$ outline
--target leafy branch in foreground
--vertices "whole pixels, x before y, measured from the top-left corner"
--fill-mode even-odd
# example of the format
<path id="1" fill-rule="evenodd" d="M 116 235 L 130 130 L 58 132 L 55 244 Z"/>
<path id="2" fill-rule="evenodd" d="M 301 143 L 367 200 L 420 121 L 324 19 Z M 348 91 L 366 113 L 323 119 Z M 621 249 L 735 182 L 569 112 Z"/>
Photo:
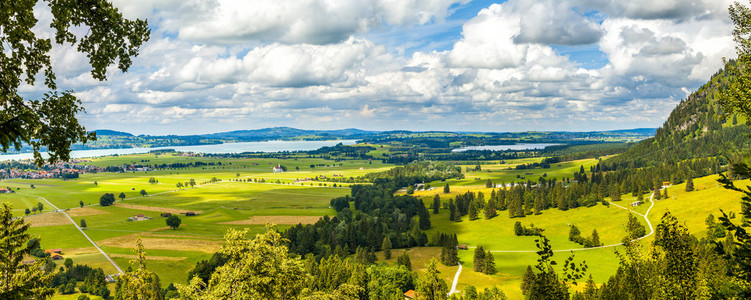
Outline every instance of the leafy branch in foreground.
<path id="1" fill-rule="evenodd" d="M 84 143 L 95 138 L 95 133 L 88 133 L 75 116 L 84 110 L 80 101 L 68 90 L 58 94 L 50 54 L 53 42 L 48 38 L 39 38 L 33 30 L 38 21 L 34 14 L 34 9 L 39 0 L 0 1 L 0 70 L 0 152 L 6 152 L 12 147 L 19 151 L 25 142 L 33 148 L 36 163 L 41 166 L 45 161 L 39 152 L 44 145 L 50 156 L 47 161 L 51 163 L 61 160 L 69 160 L 70 145 L 79 142 Z M 61 45 L 68 43 L 77 46 L 77 51 L 88 55 L 92 78 L 105 81 L 107 68 L 117 62 L 117 68 L 124 72 L 133 64 L 131 58 L 138 55 L 138 48 L 149 39 L 150 31 L 145 20 L 126 20 L 111 3 L 105 0 L 76 1 L 72 0 L 42 0 L 50 9 L 53 17 L 50 26 L 54 30 L 55 42 Z M 33 85 L 37 84 L 36 75 L 43 71 L 43 83 L 50 91 L 40 100 L 25 99 L 19 93 L 20 84 Z M 86 35 L 79 37 L 71 32 L 71 27 L 80 27 L 88 30 Z"/>

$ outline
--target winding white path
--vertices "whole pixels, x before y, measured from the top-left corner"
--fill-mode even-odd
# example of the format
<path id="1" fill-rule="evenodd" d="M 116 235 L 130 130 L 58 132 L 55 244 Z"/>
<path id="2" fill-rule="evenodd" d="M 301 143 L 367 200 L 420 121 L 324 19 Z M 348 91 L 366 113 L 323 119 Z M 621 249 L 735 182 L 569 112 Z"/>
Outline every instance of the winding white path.
<path id="1" fill-rule="evenodd" d="M 456 273 L 455 274 L 453 282 L 450 290 L 448 294 L 448 296 L 453 295 L 451 294 L 455 293 L 459 291 L 456 291 L 456 285 L 457 287 L 459 277 L 462 270 L 462 265 L 460 262 L 458 265 L 459 267 Z"/>
<path id="2" fill-rule="evenodd" d="M 632 241 L 637 241 L 648 237 L 654 234 L 654 229 L 650 221 L 647 216 L 653 207 L 654 203 L 653 199 L 654 193 L 650 195 L 650 201 L 651 205 L 644 214 L 641 214 L 625 207 L 621 206 L 609 201 L 609 203 L 617 207 L 638 215 L 643 217 L 649 226 L 650 232 L 649 234 L 633 240 Z M 558 252 L 581 251 L 598 249 L 614 247 L 623 245 L 625 243 L 619 243 L 615 244 L 607 245 L 597 247 L 585 248 L 580 248 L 557 250 L 552 251 L 554 252 Z M 495 253 L 535 253 L 539 250 L 490 250 L 490 252 Z M 449 293 L 449 295 L 456 292 L 455 288 L 458 283 L 458 281 L 462 268 L 461 264 L 459 264 L 459 269 L 458 269 L 453 281 L 451 290 Z M 475 247 L 468 247 L 471 248 L 477 248 Z"/>

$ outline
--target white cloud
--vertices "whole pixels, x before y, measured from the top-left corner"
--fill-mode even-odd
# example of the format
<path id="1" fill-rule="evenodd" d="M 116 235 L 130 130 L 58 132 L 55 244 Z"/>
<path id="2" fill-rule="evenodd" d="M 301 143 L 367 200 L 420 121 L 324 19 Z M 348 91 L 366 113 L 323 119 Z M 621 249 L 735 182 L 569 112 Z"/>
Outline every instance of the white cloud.
<path id="1" fill-rule="evenodd" d="M 89 77 L 85 59 L 70 48 L 55 49 L 53 59 L 60 65 L 58 80 L 62 88 L 74 88 L 90 113 L 83 118 L 90 128 L 111 128 L 142 133 L 195 133 L 272 126 L 295 126 L 309 128 L 432 129 L 501 131 L 535 129 L 566 129 L 571 130 L 658 126 L 674 104 L 721 67 L 721 58 L 733 56 L 731 25 L 725 17 L 726 5 L 708 1 L 639 1 L 632 3 L 593 0 L 531 1 L 512 0 L 483 9 L 462 25 L 461 35 L 445 36 L 435 32 L 436 44 L 454 44 L 441 50 L 403 54 L 403 44 L 375 44 L 362 33 L 388 28 L 436 25 L 451 12 L 453 3 L 466 1 L 371 0 L 343 2 L 316 0 L 294 1 L 255 1 L 251 10 L 249 2 L 212 0 L 162 1 L 115 1 L 127 16 L 148 17 L 154 33 L 129 73 L 109 72 L 110 80 L 102 84 Z M 584 68 L 566 53 L 573 53 L 582 45 L 599 48 L 606 60 L 600 66 Z M 23 92 L 38 93 L 39 89 L 22 86 Z M 560 44 L 575 51 L 562 52 Z"/>

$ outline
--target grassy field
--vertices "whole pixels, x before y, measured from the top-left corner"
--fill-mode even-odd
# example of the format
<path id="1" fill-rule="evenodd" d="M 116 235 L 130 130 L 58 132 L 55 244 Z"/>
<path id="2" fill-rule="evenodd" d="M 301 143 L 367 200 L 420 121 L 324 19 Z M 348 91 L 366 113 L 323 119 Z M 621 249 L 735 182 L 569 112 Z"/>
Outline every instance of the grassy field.
<path id="1" fill-rule="evenodd" d="M 449 221 L 448 210 L 441 209 L 438 215 L 431 214 L 432 228 L 427 236 L 432 236 L 432 232 L 456 233 L 459 241 L 471 247 L 480 246 L 493 251 L 536 250 L 534 237 L 515 236 L 513 230 L 514 223 L 519 220 L 523 225 L 544 228 L 554 250 L 583 248 L 581 246 L 568 240 L 569 225 L 576 225 L 585 237 L 589 236 L 593 230 L 597 229 L 601 242 L 606 245 L 619 244 L 626 233 L 625 225 L 629 211 L 613 206 L 597 205 L 591 208 L 582 207 L 565 211 L 554 209 L 546 210 L 540 215 L 530 215 L 523 218 L 509 218 L 506 211 L 500 211 L 499 216 L 490 220 L 481 219 L 470 221 L 466 217 L 460 222 Z M 737 214 L 740 210 L 740 199 L 743 194 L 724 189 L 716 182 L 718 175 L 694 179 L 695 191 L 685 192 L 685 183 L 669 187 L 669 199 L 657 200 L 648 216 L 653 226 L 657 225 L 665 212 L 670 211 L 693 234 L 700 238 L 706 235 L 705 219 L 710 213 L 716 217 L 720 215 L 720 207 L 726 212 L 732 211 Z M 458 252 L 464 268 L 459 280 L 458 290 L 469 284 L 482 288 L 499 285 L 511 299 L 523 299 L 520 288 L 521 278 L 527 266 L 535 264 L 538 256 L 534 253 L 495 252 L 494 256 L 498 272 L 493 275 L 485 275 L 472 271 L 473 249 Z M 618 246 L 608 248 L 579 251 L 574 252 L 576 262 L 586 261 L 589 267 L 588 272 L 596 282 L 604 282 L 614 273 L 618 265 L 618 259 L 614 253 L 623 247 Z M 488 195 L 491 189 L 484 187 L 484 181 L 470 179 L 471 183 L 451 185 L 451 192 L 445 195 L 441 186 L 429 191 L 416 191 L 415 195 L 423 197 L 426 203 L 432 203 L 432 197 L 437 194 L 444 202 L 451 198 L 468 191 L 481 191 Z M 628 204 L 634 200 L 632 194 L 624 194 L 618 204 L 641 214 L 645 214 L 651 203 L 631 208 Z M 553 259 L 561 262 L 572 252 L 557 252 Z M 749 179 L 735 183 L 739 186 L 751 185 Z M 654 239 L 653 235 L 644 240 L 643 244 L 649 246 Z M 572 173 L 580 167 L 570 164 L 566 169 Z M 586 166 L 591 165 L 591 159 L 577 162 Z M 637 215 L 638 219 L 646 226 L 644 219 Z"/>
<path id="2" fill-rule="evenodd" d="M 0 185 L 13 188 L 17 193 L 0 194 L 0 201 L 13 205 L 14 216 L 24 216 L 24 209 L 35 207 L 39 201 L 44 204 L 44 213 L 28 216 L 27 220 L 32 223 L 31 234 L 41 239 L 42 248 L 62 248 L 64 257 L 73 259 L 75 263 L 104 268 L 106 274 L 116 274 L 116 270 L 64 216 L 53 209 L 44 199 L 67 212 L 78 225 L 84 219 L 87 225 L 85 232 L 124 270 L 134 257 L 132 251 L 137 239 L 141 237 L 148 259 L 148 267 L 159 275 L 164 286 L 173 283 L 186 283 L 187 273 L 200 260 L 208 259 L 221 245 L 222 238 L 229 228 L 249 228 L 252 234 L 265 231 L 265 220 L 282 222 L 278 227 L 281 231 L 294 224 L 315 222 L 319 216 L 336 214 L 329 206 L 330 199 L 348 194 L 349 188 L 332 187 L 334 183 L 322 181 L 293 184 L 294 180 L 312 177 L 358 177 L 370 172 L 386 170 L 390 167 L 377 162 L 359 161 L 334 162 L 320 158 L 262 159 L 226 159 L 147 154 L 137 155 L 104 157 L 84 161 L 79 163 L 101 166 L 141 163 L 148 164 L 203 162 L 215 165 L 157 171 L 118 173 L 87 173 L 74 180 L 47 179 L 39 180 L 24 179 L 4 180 Z M 117 197 L 122 191 L 127 197 L 112 206 L 102 207 L 98 205 L 101 194 L 114 193 Z M 162 212 L 181 214 L 182 224 L 176 231 L 167 227 Z M 191 180 L 198 182 L 198 187 L 178 189 L 176 183 Z M 287 173 L 273 173 L 271 169 L 279 163 L 289 168 Z M 150 219 L 130 222 L 128 218 L 141 214 Z M 57 295 L 54 299 L 76 299 L 78 294 L 70 295 Z M 184 216 L 187 211 L 196 212 L 197 216 Z M 148 183 L 151 176 L 159 181 L 155 184 Z M 254 183 L 251 179 L 264 179 L 265 183 Z M 144 197 L 139 194 L 142 188 L 149 194 Z M 209 183 L 213 177 L 222 181 Z M 83 201 L 85 207 L 81 208 L 78 201 Z"/>
<path id="3" fill-rule="evenodd" d="M 42 248 L 63 248 L 63 254 L 78 263 L 101 267 L 109 274 L 116 273 L 115 269 L 78 231 L 61 213 L 50 213 L 52 209 L 40 196 L 64 210 L 78 223 L 85 219 L 87 226 L 85 231 L 121 268 L 126 269 L 133 255 L 136 239 L 142 239 L 148 258 L 148 268 L 157 272 L 165 286 L 172 282 L 185 284 L 188 272 L 200 260 L 208 259 L 221 245 L 223 234 L 230 228 L 248 228 L 253 233 L 264 232 L 266 220 L 278 223 L 281 230 L 298 223 L 312 223 L 319 216 L 336 214 L 329 206 L 330 199 L 348 194 L 349 189 L 321 179 L 356 177 L 392 168 L 377 161 L 349 161 L 335 162 L 318 158 L 300 157 L 284 159 L 221 159 L 209 157 L 188 157 L 169 155 L 140 154 L 92 159 L 80 163 L 102 166 L 138 163 L 148 164 L 202 162 L 214 165 L 178 169 L 142 172 L 84 174 L 73 180 L 5 180 L 0 185 L 13 188 L 17 193 L 0 195 L 0 201 L 12 204 L 15 216 L 24 216 L 24 211 L 42 201 L 45 213 L 29 216 L 32 235 L 42 238 Z M 486 275 L 472 271 L 472 249 L 458 252 L 464 268 L 458 283 L 459 291 L 469 284 L 482 288 L 498 285 L 512 299 L 522 299 L 519 283 L 526 267 L 536 263 L 535 237 L 516 237 L 512 226 L 518 221 L 525 225 L 544 228 L 555 250 L 582 248 L 568 239 L 569 225 L 576 225 L 587 238 L 596 227 L 603 244 L 618 244 L 626 233 L 627 210 L 599 204 L 589 208 L 578 208 L 567 211 L 545 210 L 541 215 L 510 219 L 506 211 L 501 211 L 495 219 L 455 222 L 449 221 L 447 209 L 431 217 L 433 228 L 427 233 L 430 238 L 433 232 L 456 233 L 460 242 L 494 251 L 531 251 L 529 252 L 494 252 L 498 273 Z M 494 183 L 535 180 L 540 177 L 565 179 L 584 166 L 585 170 L 598 163 L 594 158 L 551 165 L 549 169 L 516 170 L 515 165 L 539 162 L 537 158 L 512 160 L 482 165 L 482 170 L 465 172 L 465 179 L 432 182 L 433 190 L 416 191 L 414 195 L 425 198 L 428 205 L 436 193 L 444 201 L 468 191 L 491 193 L 484 183 L 489 179 Z M 648 218 L 655 226 L 664 212 L 669 210 L 698 237 L 706 235 L 704 220 L 711 213 L 719 217 L 719 209 L 740 212 L 740 194 L 722 189 L 716 182 L 717 176 L 694 179 L 696 191 L 686 193 L 684 184 L 669 187 L 670 199 L 657 201 Z M 616 270 L 618 261 L 614 253 L 619 247 L 574 252 L 577 262 L 586 261 L 595 282 L 603 282 Z M 392 264 L 403 250 L 409 252 L 415 269 L 420 270 L 429 259 L 440 256 L 440 247 L 393 250 L 393 258 L 384 262 Z M 106 192 L 117 195 L 123 192 L 127 199 L 107 207 L 98 206 L 99 197 Z M 176 230 L 167 227 L 162 212 L 179 213 L 183 224 Z M 458 267 L 440 266 L 441 275 L 450 284 Z M 199 183 L 198 187 L 179 189 L 174 185 L 192 179 Z M 270 168 L 278 164 L 286 166 L 290 172 L 273 173 Z M 626 206 L 633 200 L 631 194 L 624 194 L 619 205 Z M 557 252 L 553 259 L 562 262 L 571 252 Z M 152 219 L 130 222 L 128 218 L 140 214 Z M 632 209 L 643 214 L 648 208 L 648 203 Z M 78 295 L 58 295 L 54 299 L 75 299 Z M 445 195 L 442 188 L 448 181 L 452 191 Z M 316 177 L 322 180 L 299 182 L 295 180 Z M 158 184 L 149 184 L 149 177 L 157 178 Z M 462 165 L 463 170 L 473 169 L 475 165 Z M 141 189 L 148 191 L 145 198 L 138 193 Z M 247 182 L 262 179 L 265 183 Z M 215 177 L 222 181 L 209 183 Z M 198 215 L 184 216 L 189 211 Z M 378 147 L 374 152 L 387 150 Z M 80 208 L 79 200 L 86 206 Z"/>

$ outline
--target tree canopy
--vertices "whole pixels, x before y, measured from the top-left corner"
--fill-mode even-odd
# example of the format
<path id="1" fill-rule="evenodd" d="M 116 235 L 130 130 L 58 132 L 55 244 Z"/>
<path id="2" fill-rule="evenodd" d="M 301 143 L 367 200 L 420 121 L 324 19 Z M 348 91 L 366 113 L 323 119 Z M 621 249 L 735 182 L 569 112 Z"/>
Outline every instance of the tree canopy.
<path id="1" fill-rule="evenodd" d="M 34 14 L 34 9 L 39 0 L 0 1 L 0 79 L 0 151 L 5 152 L 12 147 L 19 151 L 25 143 L 33 148 L 35 161 L 39 165 L 46 163 L 39 152 L 46 146 L 49 156 L 46 161 L 51 163 L 61 160 L 68 161 L 71 144 L 95 139 L 95 133 L 88 133 L 75 116 L 85 110 L 71 89 L 59 92 L 50 54 L 53 46 L 51 39 L 37 36 L 33 29 L 39 21 Z M 59 45 L 76 45 L 76 50 L 88 56 L 93 79 L 106 80 L 106 69 L 115 63 L 123 73 L 132 65 L 132 57 L 137 56 L 139 47 L 149 39 L 150 31 L 145 20 L 128 20 L 112 4 L 105 0 L 76 1 L 72 0 L 42 0 L 52 12 L 52 21 L 48 26 L 54 30 L 54 42 Z M 48 92 L 40 99 L 26 99 L 18 92 L 22 84 L 37 85 L 37 75 L 43 71 L 42 81 Z M 86 29 L 86 35 L 77 36 L 70 27 Z"/>

